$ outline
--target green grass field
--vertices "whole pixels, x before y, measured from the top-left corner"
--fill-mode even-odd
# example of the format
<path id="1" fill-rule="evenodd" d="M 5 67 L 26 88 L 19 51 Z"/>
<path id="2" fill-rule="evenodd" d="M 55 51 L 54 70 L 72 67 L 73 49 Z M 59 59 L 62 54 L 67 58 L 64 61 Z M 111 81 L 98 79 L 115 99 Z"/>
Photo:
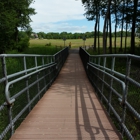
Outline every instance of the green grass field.
<path id="1" fill-rule="evenodd" d="M 33 39 L 31 40 L 30 41 L 30 47 L 41 47 L 39 46 L 43 47 L 44 46 L 45 48 L 45 45 L 51 43 L 52 46 L 56 46 L 60 47 L 58 46 L 64 47 L 64 41 L 61 39 Z M 85 45 L 84 44 L 84 41 L 81 39 L 67 39 L 65 42 L 65 46 L 68 46 L 70 41 L 71 43 L 71 47 L 74 48 L 81 46 Z M 88 39 L 86 39 L 85 44 L 86 46 L 90 46 L 93 45 L 94 41 L 94 39 L 92 38 Z M 117 47 L 120 47 L 120 37 L 118 37 L 117 40 Z M 130 37 L 128 37 L 127 40 L 127 46 L 130 47 Z M 102 38 L 100 38 L 100 47 L 102 47 Z M 138 38 L 136 38 L 136 44 L 138 44 L 140 42 Z M 114 38 L 112 38 L 112 44 L 114 47 Z M 125 38 L 123 38 L 123 45 L 124 47 L 125 39 Z M 109 46 L 109 40 L 108 38 L 108 43 L 107 43 L 108 45 L 106 46 Z"/>

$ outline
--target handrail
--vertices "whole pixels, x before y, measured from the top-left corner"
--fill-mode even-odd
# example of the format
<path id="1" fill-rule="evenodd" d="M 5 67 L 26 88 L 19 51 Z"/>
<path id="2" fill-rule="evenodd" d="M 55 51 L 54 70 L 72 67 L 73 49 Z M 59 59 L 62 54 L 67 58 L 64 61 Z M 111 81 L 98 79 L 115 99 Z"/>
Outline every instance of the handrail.
<path id="1" fill-rule="evenodd" d="M 140 83 L 139 83 L 131 78 L 129 77 L 125 77 L 127 76 L 114 70 L 112 70 L 106 67 L 104 67 L 100 65 L 96 64 L 92 62 L 90 62 L 90 64 L 103 69 L 109 72 L 111 72 L 115 74 L 115 75 L 120 77 L 121 78 L 125 79 L 126 78 L 129 82 L 134 83 L 140 88 Z"/>
<path id="2" fill-rule="evenodd" d="M 21 75 L 34 70 L 39 69 L 43 67 L 49 66 L 53 64 L 54 62 L 47 64 L 35 67 L 25 70 L 12 74 L 8 75 L 6 79 L 5 77 L 1 79 L 0 78 L 0 83 L 4 82 L 6 80 L 14 77 L 17 76 Z"/>
<path id="3" fill-rule="evenodd" d="M 104 54 L 100 55 L 88 55 L 96 58 L 103 57 L 123 57 L 124 58 L 129 57 L 137 59 L 140 59 L 140 56 L 129 54 Z"/>
<path id="4" fill-rule="evenodd" d="M 96 67 L 89 63 L 86 64 L 89 65 L 92 67 L 93 67 L 99 71 L 103 72 L 104 73 L 117 81 L 122 85 L 122 91 L 124 92 L 122 92 L 124 96 L 125 94 L 125 90 L 126 86 L 124 82 L 116 77 L 108 73 L 107 72 L 100 69 Z M 87 68 L 88 70 L 88 67 Z"/>
<path id="5" fill-rule="evenodd" d="M 12 134 L 13 134 L 15 129 L 20 125 L 22 119 L 27 116 L 27 115 L 31 110 L 37 102 L 45 94 L 46 90 L 50 87 L 52 83 L 56 78 L 66 59 L 68 55 L 69 51 L 68 46 L 60 51 L 53 55 L 45 55 L 23 54 L 1 54 L 0 57 L 0 93 L 2 93 L 0 98 L 0 126 L 2 126 L 0 129 L 0 140 L 4 139 L 8 140 Z M 10 67 L 13 61 L 14 63 L 15 61 L 14 66 L 12 65 L 13 69 Z M 19 65 L 19 69 L 14 68 L 18 65 Z M 8 70 L 11 68 L 12 72 Z M 9 133 L 8 135 L 6 134 Z"/>
<path id="6" fill-rule="evenodd" d="M 17 82 L 19 82 L 19 81 L 31 76 L 35 74 L 40 72 L 41 71 L 51 67 L 57 64 L 55 63 L 47 67 L 43 68 L 40 69 L 26 75 L 11 81 L 6 84 L 5 90 L 5 94 L 6 100 L 8 105 L 11 105 L 14 101 L 15 103 L 15 99 L 11 99 L 10 96 L 9 88 L 10 86 L 11 85 Z"/>
<path id="7" fill-rule="evenodd" d="M 31 54 L 0 54 L 0 57 L 36 57 L 34 56 L 39 57 L 52 57 L 52 55 L 45 55 Z"/>
<path id="8" fill-rule="evenodd" d="M 138 81 L 138 75 L 134 74 L 137 76 L 134 80 L 134 76 L 131 77 L 131 73 L 135 73 L 140 70 L 139 64 L 138 66 L 136 65 L 140 63 L 140 56 L 129 54 L 111 54 L 95 55 L 91 55 L 84 50 L 81 47 L 79 52 L 85 69 L 90 81 L 94 87 L 97 95 L 98 95 L 102 103 L 106 103 L 103 105 L 106 107 L 110 117 L 112 117 L 110 111 L 112 112 L 112 113 L 115 117 L 112 118 L 115 123 L 116 124 L 120 124 L 119 128 L 122 135 L 123 136 L 127 137 L 127 139 L 134 140 L 135 138 L 138 139 L 140 138 L 139 136 L 140 132 L 138 124 L 139 124 L 140 120 L 140 110 L 138 105 L 135 101 L 137 97 L 137 100 L 140 101 L 140 95 L 139 97 L 140 89 L 140 77 Z M 123 64 L 123 68 L 124 68 L 126 72 L 121 74 L 121 70 L 117 71 L 116 68 L 117 68 L 119 63 L 118 60 Z M 116 86 L 120 83 L 123 83 L 120 85 L 123 85 L 121 89 L 120 90 L 120 86 Z M 133 97 L 137 96 L 136 97 L 134 101 L 132 103 Z M 116 78 L 118 81 L 118 83 L 115 82 Z M 131 120 L 131 122 L 128 121 Z"/>

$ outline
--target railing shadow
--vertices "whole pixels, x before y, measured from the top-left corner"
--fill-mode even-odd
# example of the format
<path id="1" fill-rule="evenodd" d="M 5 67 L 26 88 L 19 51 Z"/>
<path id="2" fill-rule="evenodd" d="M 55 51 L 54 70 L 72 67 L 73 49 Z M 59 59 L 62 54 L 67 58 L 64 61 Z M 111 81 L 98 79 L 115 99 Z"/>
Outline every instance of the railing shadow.
<path id="1" fill-rule="evenodd" d="M 62 78 L 59 82 L 60 85 L 64 85 L 62 87 L 66 87 L 64 86 L 70 87 L 74 87 L 74 90 L 72 94 L 73 97 L 71 98 L 75 98 L 75 119 L 77 134 L 77 139 L 80 140 L 84 140 L 86 136 L 85 135 L 86 132 L 88 136 L 89 136 L 91 140 L 96 139 L 98 139 L 98 135 L 105 138 L 105 140 L 111 140 L 107 131 L 113 131 L 113 130 L 109 128 L 105 128 L 101 119 L 104 116 L 100 116 L 99 112 L 104 109 L 100 106 L 99 109 L 94 102 L 94 100 L 97 100 L 97 98 L 95 94 L 92 92 L 94 92 L 92 87 L 89 82 L 83 67 L 80 59 L 76 52 L 77 51 L 70 51 L 70 55 L 72 55 L 66 62 L 63 69 L 63 73 L 60 73 L 61 78 Z M 71 93 L 68 94 L 70 95 L 65 95 L 70 97 L 71 95 Z M 81 119 L 83 119 L 83 124 L 81 123 Z M 114 127 L 111 123 L 111 127 L 114 128 Z M 95 126 L 93 121 L 97 121 L 94 123 L 96 124 Z M 107 117 L 107 114 L 105 114 L 105 117 Z M 94 118 L 92 118 L 92 113 L 93 115 Z M 61 87 L 61 86 L 59 87 L 60 89 Z M 84 130 L 85 132 L 82 131 Z M 66 68 L 65 66 L 66 64 Z"/>

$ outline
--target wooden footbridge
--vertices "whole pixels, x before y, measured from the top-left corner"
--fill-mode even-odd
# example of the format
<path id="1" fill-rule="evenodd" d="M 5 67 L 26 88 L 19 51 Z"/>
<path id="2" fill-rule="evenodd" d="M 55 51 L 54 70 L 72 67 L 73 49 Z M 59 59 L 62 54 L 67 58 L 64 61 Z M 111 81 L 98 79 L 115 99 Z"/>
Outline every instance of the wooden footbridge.
<path id="1" fill-rule="evenodd" d="M 140 96 L 139 92 L 140 86 L 140 80 L 138 76 L 134 77 L 134 75 L 139 75 L 139 70 L 140 56 L 128 54 L 118 54 L 90 55 L 82 48 L 69 50 L 66 46 L 65 48 L 53 55 L 4 54 L 0 55 L 0 135 L 0 140 L 77 140 L 120 140 L 124 138 L 130 140 L 140 139 L 140 107 L 139 109 Z M 123 72 L 118 70 L 118 63 L 120 68 L 122 68 Z"/>
<path id="2" fill-rule="evenodd" d="M 69 55 L 66 61 L 57 78 L 48 90 L 41 99 L 35 106 L 31 111 L 12 136 L 10 140 L 120 140 L 121 136 L 120 135 L 110 120 L 110 119 L 103 107 L 96 96 L 94 90 L 87 77 L 79 55 L 77 50 L 71 50 Z"/>

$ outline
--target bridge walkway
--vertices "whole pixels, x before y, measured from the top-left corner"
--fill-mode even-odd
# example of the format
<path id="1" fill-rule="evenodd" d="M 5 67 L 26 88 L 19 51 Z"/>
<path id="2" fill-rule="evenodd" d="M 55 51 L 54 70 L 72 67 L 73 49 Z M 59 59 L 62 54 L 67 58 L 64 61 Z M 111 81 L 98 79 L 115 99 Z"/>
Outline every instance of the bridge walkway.
<path id="1" fill-rule="evenodd" d="M 13 135 L 10 140 L 40 140 L 120 140 L 121 138 L 119 134 L 111 122 L 108 116 L 105 112 L 102 106 L 99 102 L 95 94 L 94 90 L 87 77 L 85 72 L 81 61 L 77 51 L 71 51 L 58 77 L 43 97 L 33 109 L 27 117 L 17 129 Z"/>

